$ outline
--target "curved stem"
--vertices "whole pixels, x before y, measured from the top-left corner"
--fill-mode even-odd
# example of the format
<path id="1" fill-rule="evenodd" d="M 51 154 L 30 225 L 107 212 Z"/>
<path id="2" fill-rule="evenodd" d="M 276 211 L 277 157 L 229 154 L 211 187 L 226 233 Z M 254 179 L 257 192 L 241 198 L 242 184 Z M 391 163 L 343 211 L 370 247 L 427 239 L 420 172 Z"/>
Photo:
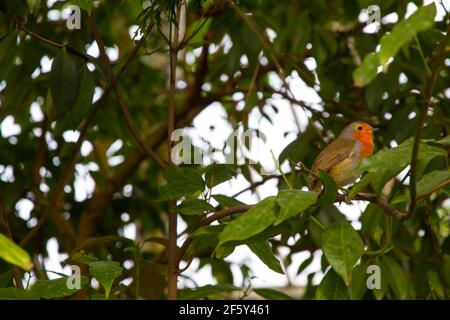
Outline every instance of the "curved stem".
<path id="1" fill-rule="evenodd" d="M 409 219 L 410 217 L 415 211 L 417 203 L 417 166 L 421 132 L 426 120 L 428 109 L 431 105 L 431 100 L 437 77 L 444 61 L 446 48 L 450 35 L 450 23 L 446 29 L 446 34 L 439 44 L 436 55 L 435 63 L 430 74 L 425 86 L 423 103 L 422 103 L 417 122 L 411 159 L 410 193 L 410 203 L 404 220 Z"/>

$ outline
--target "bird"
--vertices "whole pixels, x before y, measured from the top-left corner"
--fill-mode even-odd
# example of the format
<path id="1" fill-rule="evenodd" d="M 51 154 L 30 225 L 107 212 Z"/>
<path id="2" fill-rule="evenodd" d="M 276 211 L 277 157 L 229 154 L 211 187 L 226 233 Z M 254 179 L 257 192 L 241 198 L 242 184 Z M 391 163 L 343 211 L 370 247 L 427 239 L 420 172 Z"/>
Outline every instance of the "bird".
<path id="1" fill-rule="evenodd" d="M 319 153 L 314 162 L 311 171 L 313 176 L 310 181 L 310 190 L 319 191 L 321 187 L 321 182 L 316 176 L 319 171 L 325 171 L 333 178 L 339 187 L 345 186 L 354 182 L 361 174 L 357 168 L 362 159 L 371 156 L 374 148 L 373 135 L 375 128 L 364 122 L 357 121 L 351 123 L 345 127 L 335 140 L 329 144 Z"/>

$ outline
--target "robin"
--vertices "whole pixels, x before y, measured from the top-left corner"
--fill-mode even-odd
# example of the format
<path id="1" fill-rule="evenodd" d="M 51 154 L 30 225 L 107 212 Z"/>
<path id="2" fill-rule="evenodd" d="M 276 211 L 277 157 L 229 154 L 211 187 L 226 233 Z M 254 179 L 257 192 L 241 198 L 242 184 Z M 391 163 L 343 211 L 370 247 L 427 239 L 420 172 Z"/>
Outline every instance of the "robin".
<path id="1" fill-rule="evenodd" d="M 314 162 L 311 170 L 313 174 L 317 174 L 320 170 L 328 173 L 340 187 L 347 185 L 355 181 L 361 173 L 356 169 L 362 159 L 371 155 L 374 147 L 373 138 L 373 133 L 374 129 L 368 124 L 363 122 L 353 122 L 343 129 L 337 138 L 323 149 L 316 158 Z M 316 177 L 312 177 L 310 185 L 310 190 L 320 190 L 320 182 Z"/>

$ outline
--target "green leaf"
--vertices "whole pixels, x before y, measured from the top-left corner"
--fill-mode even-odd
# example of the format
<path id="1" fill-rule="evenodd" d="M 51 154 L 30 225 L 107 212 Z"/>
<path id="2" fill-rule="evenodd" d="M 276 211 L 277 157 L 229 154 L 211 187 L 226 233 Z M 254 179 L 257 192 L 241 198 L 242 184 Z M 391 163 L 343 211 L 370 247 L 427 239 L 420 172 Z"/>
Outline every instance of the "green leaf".
<path id="1" fill-rule="evenodd" d="M 204 180 L 201 176 L 195 169 L 184 167 L 178 167 L 174 168 L 169 168 L 166 172 L 165 177 L 167 181 L 167 184 L 161 187 L 160 192 L 159 200 L 166 200 L 177 199 L 185 195 L 192 194 L 199 191 L 203 191 L 205 184 Z"/>
<path id="2" fill-rule="evenodd" d="M 14 57 L 17 47 L 17 32 L 10 32 L 4 37 L 0 41 L 0 81 L 5 79 L 8 75 L 12 68 Z"/>
<path id="3" fill-rule="evenodd" d="M 214 256 L 219 259 L 223 259 L 230 255 L 234 252 L 235 248 L 235 246 L 231 245 L 225 245 L 218 247 L 215 251 Z"/>
<path id="4" fill-rule="evenodd" d="M 228 164 L 218 164 L 214 163 L 212 164 L 206 168 L 205 173 L 205 177 L 206 185 L 210 188 L 211 188 L 221 183 L 229 180 L 233 178 L 236 173 L 233 166 Z"/>
<path id="5" fill-rule="evenodd" d="M 311 206 L 316 203 L 318 196 L 316 192 L 309 192 L 298 190 L 283 190 L 278 193 L 277 202 L 281 209 L 279 214 L 274 224 L 277 225 L 301 212 L 305 210 Z"/>
<path id="6" fill-rule="evenodd" d="M 319 171 L 317 175 L 321 180 L 324 186 L 324 190 L 321 194 L 317 203 L 321 206 L 327 206 L 334 202 L 337 196 L 338 187 L 335 181 L 328 173 L 323 171 Z"/>
<path id="7" fill-rule="evenodd" d="M 86 116 L 92 103 L 95 89 L 95 84 L 94 79 L 92 74 L 89 70 L 85 64 L 79 74 L 78 94 L 74 106 L 73 111 L 68 115 L 71 117 L 72 121 L 74 127 L 77 127 L 80 123 Z"/>
<path id="8" fill-rule="evenodd" d="M 402 46 L 409 42 L 419 32 L 429 29 L 435 24 L 434 19 L 436 15 L 436 8 L 434 3 L 429 4 L 429 5 L 421 7 L 407 19 L 400 22 L 394 26 L 391 32 L 383 37 L 380 42 L 381 47 L 379 53 L 378 53 L 381 66 L 385 67 L 389 59 L 395 56 Z"/>
<path id="9" fill-rule="evenodd" d="M 26 0 L 27 3 L 29 7 L 30 12 L 32 13 L 36 13 L 38 11 L 41 4 L 41 1 L 39 0 Z"/>
<path id="10" fill-rule="evenodd" d="M 317 138 L 317 132 L 312 125 L 308 127 L 297 139 L 293 141 L 288 145 L 285 148 L 280 154 L 279 159 L 279 163 L 281 164 L 287 159 L 288 159 L 294 162 L 299 162 L 304 160 L 312 151 L 311 143 Z"/>
<path id="11" fill-rule="evenodd" d="M 90 0 L 70 0 L 71 3 L 78 6 L 82 9 L 86 11 L 87 11 L 90 15 L 92 10 L 94 1 Z"/>
<path id="12" fill-rule="evenodd" d="M 389 283 L 391 282 L 390 278 L 390 274 L 389 270 L 386 265 L 382 259 L 385 256 L 381 256 L 376 259 L 376 264 L 380 269 L 381 280 L 381 284 L 379 289 L 375 288 L 373 289 L 373 293 L 376 299 L 378 300 L 382 300 L 389 288 Z"/>
<path id="13" fill-rule="evenodd" d="M 14 287 L 9 287 L 7 288 L 0 288 L 0 300 L 30 300 L 37 299 L 27 293 L 27 291 Z"/>
<path id="14" fill-rule="evenodd" d="M 431 270 L 430 269 L 427 273 L 428 283 L 429 281 L 430 288 L 439 298 L 440 299 L 444 299 L 444 290 L 442 286 L 442 284 L 437 272 L 435 272 Z"/>
<path id="15" fill-rule="evenodd" d="M 244 204 L 244 203 L 234 198 L 223 195 L 213 195 L 212 197 L 222 206 L 226 208 L 231 207 L 238 205 Z"/>
<path id="16" fill-rule="evenodd" d="M 119 241 L 133 243 L 133 242 L 134 241 L 124 237 L 113 235 L 108 235 L 110 236 L 94 237 L 90 237 L 83 240 L 81 242 L 78 246 L 74 251 L 78 251 L 80 250 L 89 248 L 97 245 L 104 244 L 110 242 L 117 242 Z"/>
<path id="17" fill-rule="evenodd" d="M 276 258 L 268 241 L 256 241 L 258 242 L 253 242 L 246 245 L 251 249 L 252 252 L 256 254 L 261 261 L 267 266 L 274 271 L 279 273 L 284 274 L 284 272 L 278 259 Z"/>
<path id="18" fill-rule="evenodd" d="M 67 283 L 68 277 L 64 277 L 56 279 L 50 280 L 39 280 L 30 288 L 29 293 L 33 298 L 38 299 L 56 299 L 70 296 L 72 295 L 88 284 L 88 280 L 86 276 L 82 276 L 80 289 L 69 289 Z"/>
<path id="19" fill-rule="evenodd" d="M 11 281 L 13 277 L 13 275 L 12 270 L 7 270 L 7 271 L 1 274 L 0 275 L 0 288 L 3 288 L 7 286 Z"/>
<path id="20" fill-rule="evenodd" d="M 215 285 L 208 285 L 200 287 L 193 289 L 183 289 L 179 291 L 179 300 L 193 300 L 207 297 L 211 295 L 217 294 L 221 294 L 225 292 L 229 292 L 239 290 L 239 288 L 234 286 L 230 284 L 219 284 Z"/>
<path id="21" fill-rule="evenodd" d="M 397 299 L 403 300 L 408 299 L 414 299 L 413 295 L 412 286 L 407 273 L 399 264 L 399 263 L 392 258 L 385 255 L 381 257 L 381 258 L 389 273 L 390 285 Z"/>
<path id="22" fill-rule="evenodd" d="M 349 291 L 342 279 L 331 267 L 322 280 L 317 289 L 316 294 L 316 300 L 349 300 L 350 296 Z"/>
<path id="23" fill-rule="evenodd" d="M 336 223 L 326 228 L 322 235 L 322 249 L 328 261 L 333 268 L 344 280 L 347 285 L 351 284 L 351 279 L 353 267 L 364 252 L 364 245 L 359 235 L 358 234 L 349 223 Z"/>
<path id="24" fill-rule="evenodd" d="M 53 101 L 53 105 L 48 116 L 52 119 L 56 119 L 65 115 L 71 111 L 77 97 L 78 85 L 78 77 L 76 67 L 74 62 L 70 55 L 64 47 L 54 59 L 52 63 L 50 75 L 50 83 L 51 93 Z"/>
<path id="25" fill-rule="evenodd" d="M 364 175 L 362 179 L 357 183 L 353 185 L 347 197 L 347 201 L 350 201 L 360 192 L 371 182 L 374 176 L 374 173 L 369 173 L 365 175 Z"/>
<path id="26" fill-rule="evenodd" d="M 375 177 L 372 183 L 377 190 L 381 189 L 388 180 L 396 175 L 408 165 L 410 164 L 413 144 L 413 138 L 411 138 L 394 148 L 381 150 L 374 155 L 363 160 L 360 165 L 358 170 L 366 171 L 375 173 Z M 447 151 L 443 149 L 421 142 L 419 145 L 419 149 L 418 160 L 429 161 L 436 157 L 447 157 Z M 381 177 L 382 179 L 378 181 L 377 177 Z"/>
<path id="27" fill-rule="evenodd" d="M 254 206 L 247 212 L 242 214 L 237 218 L 227 224 L 225 228 L 219 237 L 219 242 L 218 247 L 229 241 L 240 240 L 245 240 L 261 232 L 273 223 L 276 218 L 276 197 L 268 197 Z"/>
<path id="28" fill-rule="evenodd" d="M 15 265 L 27 271 L 31 270 L 33 264 L 28 253 L 4 235 L 0 233 L 0 258 L 11 264 Z"/>
<path id="29" fill-rule="evenodd" d="M 254 289 L 253 291 L 262 297 L 266 299 L 273 300 L 293 300 L 293 298 L 285 293 L 277 290 L 266 288 L 261 288 L 259 289 Z"/>
<path id="30" fill-rule="evenodd" d="M 444 186 L 450 183 L 450 171 L 433 171 L 423 176 L 418 182 L 417 185 L 417 193 L 419 197 L 422 195 L 427 194 Z"/>
<path id="31" fill-rule="evenodd" d="M 204 200 L 198 199 L 189 199 L 184 201 L 174 209 L 174 212 L 176 212 L 187 215 L 201 215 L 206 212 L 214 211 L 215 208 L 210 204 Z"/>
<path id="32" fill-rule="evenodd" d="M 364 295 L 367 290 L 367 270 L 368 262 L 365 262 L 358 265 L 353 269 L 352 280 L 353 280 L 350 287 L 351 299 L 354 300 L 358 300 L 362 299 Z"/>
<path id="33" fill-rule="evenodd" d="M 450 145 L 450 135 L 448 136 L 447 136 L 444 138 L 437 141 L 437 143 L 448 146 Z"/>
<path id="34" fill-rule="evenodd" d="M 99 283 L 104 287 L 105 291 L 105 295 L 106 299 L 108 299 L 114 280 L 122 274 L 122 268 L 119 262 L 113 261 L 94 261 L 89 264 L 89 271 L 92 276 L 96 278 Z"/>
<path id="35" fill-rule="evenodd" d="M 88 265 L 90 265 L 88 264 L 95 261 L 99 261 L 98 260 L 97 258 L 93 256 L 87 255 L 81 252 L 75 252 L 71 258 L 71 261 L 81 263 Z"/>
<path id="36" fill-rule="evenodd" d="M 434 25 L 434 18 L 436 14 L 436 8 L 434 3 L 420 8 L 407 19 L 402 21 L 393 27 L 392 31 L 384 36 L 380 42 L 380 51 L 376 53 L 371 53 L 365 56 L 363 63 L 353 72 L 353 78 L 356 86 L 362 87 L 371 82 L 376 76 L 378 67 L 382 66 L 385 71 L 389 59 L 394 57 L 398 52 L 402 46 L 406 44 L 420 32 L 430 28 Z"/>
<path id="37" fill-rule="evenodd" d="M 208 17 L 204 18 L 197 19 L 188 25 L 188 32 L 187 34 L 190 36 L 196 32 L 189 42 L 189 45 L 195 47 L 202 44 L 206 33 L 208 31 L 211 24 L 212 19 Z"/>
<path id="38" fill-rule="evenodd" d="M 375 205 L 370 203 L 366 208 L 361 217 L 361 223 L 362 225 L 361 230 L 361 234 L 366 238 L 372 238 L 379 246 L 381 243 L 384 227 L 385 215 L 382 209 Z"/>
<path id="39" fill-rule="evenodd" d="M 299 275 L 311 264 L 314 258 L 314 257 L 311 253 L 310 256 L 306 259 L 303 261 L 302 261 L 297 270 L 297 273 L 295 274 Z"/>

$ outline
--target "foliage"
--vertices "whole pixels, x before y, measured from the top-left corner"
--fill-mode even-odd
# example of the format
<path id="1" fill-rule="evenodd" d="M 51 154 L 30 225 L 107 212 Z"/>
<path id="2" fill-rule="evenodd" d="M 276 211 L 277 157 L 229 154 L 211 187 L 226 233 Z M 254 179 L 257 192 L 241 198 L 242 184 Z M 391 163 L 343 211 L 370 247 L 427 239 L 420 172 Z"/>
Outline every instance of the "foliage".
<path id="1" fill-rule="evenodd" d="M 268 299 L 448 299 L 450 278 L 450 227 L 448 154 L 450 146 L 449 16 L 436 20 L 439 3 L 423 6 L 422 1 L 307 1 L 191 0 L 113 1 L 0 1 L 0 233 L 0 299 L 162 299 L 211 299 L 255 295 Z M 361 119 L 376 127 L 374 155 L 364 160 L 357 169 L 366 174 L 355 185 L 341 189 L 325 171 L 317 174 L 325 189 L 320 193 L 308 190 L 310 168 L 316 156 L 348 123 Z M 268 268 L 282 275 L 295 269 L 309 280 L 298 294 L 287 293 L 281 288 L 253 288 L 254 273 L 245 260 L 237 264 L 226 258 L 239 246 L 245 246 Z M 262 131 L 263 125 L 280 128 L 287 146 L 273 159 L 277 166 L 276 173 L 262 174 L 268 161 L 257 161 L 231 130 Z M 56 273 L 40 263 L 30 263 L 52 255 L 48 245 L 56 241 L 59 253 L 69 256 L 62 264 L 80 267 L 81 287 L 70 289 L 67 285 L 72 275 Z M 175 128 L 184 128 L 183 143 L 194 144 L 180 156 L 192 158 L 192 163 L 174 165 L 169 137 Z M 379 31 L 372 33 L 359 16 L 370 5 L 379 5 L 382 18 Z M 81 9 L 81 30 L 69 30 L 63 17 L 71 4 Z M 209 265 L 214 282 L 206 286 L 191 285 L 188 276 Z M 369 265 L 380 267 L 380 288 L 367 287 Z M 362 205 L 361 217 L 350 217 L 342 201 Z M 258 187 L 272 181 L 276 187 L 268 197 L 260 199 Z M 237 266 L 244 281 L 238 284 L 232 268 Z M 307 253 L 307 260 L 294 262 L 297 253 Z M 123 234 L 134 227 L 135 239 L 127 239 Z M 177 235 L 175 221 L 183 221 L 183 231 Z M 180 7 L 185 6 L 186 19 L 180 19 Z M 232 164 L 217 160 L 235 156 Z M 416 6 L 417 10 L 405 18 L 408 8 Z M 206 114 L 208 124 L 195 121 Z M 218 107 L 220 122 L 211 116 Z M 208 128 L 196 137 L 199 125 Z M 266 138 L 277 134 L 267 129 Z M 306 91 L 318 99 L 307 99 Z"/>

